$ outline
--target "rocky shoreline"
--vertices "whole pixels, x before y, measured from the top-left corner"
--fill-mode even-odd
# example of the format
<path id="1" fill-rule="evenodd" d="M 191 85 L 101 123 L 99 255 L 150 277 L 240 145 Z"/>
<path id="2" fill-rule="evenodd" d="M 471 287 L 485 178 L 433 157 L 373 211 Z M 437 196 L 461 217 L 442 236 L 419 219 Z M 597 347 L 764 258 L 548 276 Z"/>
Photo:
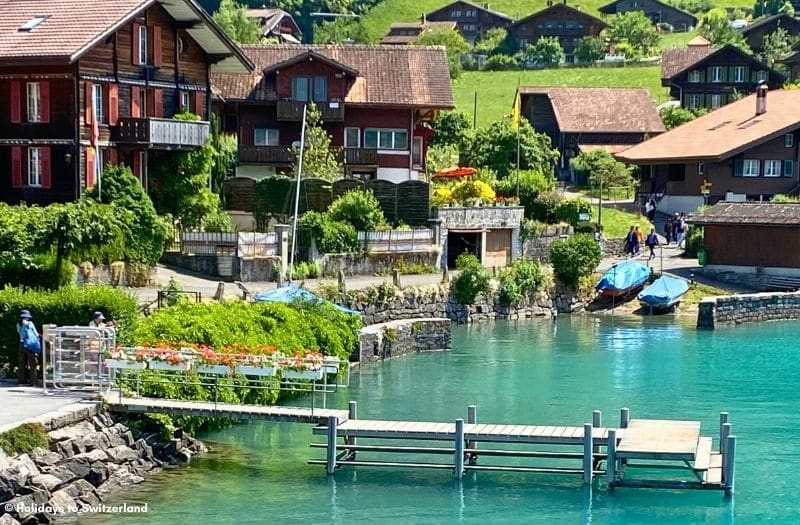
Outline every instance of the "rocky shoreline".
<path id="1" fill-rule="evenodd" d="M 167 441 L 157 435 L 135 436 L 129 428 L 102 411 L 81 421 L 47 432 L 49 449 L 39 448 L 12 458 L 0 453 L 0 525 L 26 525 L 61 522 L 70 515 L 100 503 L 110 494 L 119 489 L 139 484 L 148 476 L 158 472 L 166 466 L 183 464 L 207 450 L 204 444 L 179 430 Z"/>

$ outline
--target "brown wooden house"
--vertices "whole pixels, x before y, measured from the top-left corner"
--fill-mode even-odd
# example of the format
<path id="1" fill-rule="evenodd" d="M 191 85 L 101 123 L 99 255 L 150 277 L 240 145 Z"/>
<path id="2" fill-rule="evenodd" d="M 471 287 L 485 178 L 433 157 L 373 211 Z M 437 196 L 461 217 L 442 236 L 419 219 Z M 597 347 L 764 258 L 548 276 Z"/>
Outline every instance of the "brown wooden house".
<path id="1" fill-rule="evenodd" d="M 440 109 L 454 108 L 447 58 L 443 47 L 350 45 L 342 46 L 283 45 L 279 46 L 244 46 L 243 51 L 257 67 L 251 75 L 212 75 L 212 83 L 218 98 L 217 109 L 227 130 L 239 132 L 238 175 L 259 178 L 290 170 L 294 159 L 290 146 L 300 140 L 303 106 L 312 102 L 317 106 L 335 147 L 341 148 L 341 159 L 348 174 L 364 179 L 380 178 L 397 182 L 417 179 L 424 173 L 428 138 L 431 134 L 429 123 Z"/>
<path id="2" fill-rule="evenodd" d="M 260 8 L 256 9 L 248 9 L 246 12 L 248 17 L 256 19 L 262 31 L 263 38 L 276 38 L 282 43 L 294 43 L 298 44 L 302 42 L 303 34 L 301 30 L 291 14 L 281 9 L 275 8 Z"/>
<path id="3" fill-rule="evenodd" d="M 798 193 L 800 153 L 800 90 L 779 90 L 769 91 L 763 86 L 758 93 L 734 102 L 617 154 L 619 160 L 642 167 L 642 191 L 659 196 L 659 210 L 670 213 L 683 211 L 690 212 L 707 202 L 712 204 L 722 200 L 762 200 L 771 198 L 775 194 Z"/>
<path id="4" fill-rule="evenodd" d="M 780 62 L 788 68 L 788 81 L 793 82 L 800 80 L 800 46 L 795 45 L 791 53 L 787 56 L 781 59 Z"/>
<path id="5" fill-rule="evenodd" d="M 447 29 L 456 30 L 458 26 L 455 21 L 436 22 L 422 21 L 421 22 L 403 23 L 393 23 L 386 34 L 381 40 L 380 44 L 401 45 L 406 45 L 412 43 L 426 31 L 441 29 Z"/>
<path id="6" fill-rule="evenodd" d="M 459 0 L 423 16 L 423 22 L 456 22 L 458 29 L 466 40 L 473 43 L 488 30 L 494 28 L 506 28 L 513 22 L 512 18 L 504 14 L 490 9 L 488 4 L 479 5 L 463 0 Z"/>
<path id="7" fill-rule="evenodd" d="M 658 0 L 617 0 L 599 8 L 600 12 L 607 15 L 619 14 L 634 11 L 642 11 L 654 24 L 665 23 L 670 25 L 675 31 L 687 31 L 697 26 L 697 18 L 691 14 Z"/>
<path id="8" fill-rule="evenodd" d="M 248 72 L 249 62 L 193 0 L 148 1 L 144 0 L 85 0 L 79 3 L 69 0 L 8 0 L 0 4 L 0 167 L 0 199 L 9 202 L 47 203 L 72 200 L 97 183 L 105 164 L 126 163 L 146 185 L 148 159 L 154 152 L 202 146 L 209 132 L 210 85 L 208 71 Z M 191 122 L 171 118 L 183 109 L 194 112 L 204 120 Z"/>
<path id="9" fill-rule="evenodd" d="M 671 49 L 662 51 L 661 74 L 662 86 L 669 87 L 671 97 L 680 101 L 682 106 L 689 109 L 716 109 L 747 94 L 754 92 L 760 82 L 765 82 L 770 89 L 782 87 L 785 79 L 781 74 L 750 55 L 731 45 L 715 48 L 708 45 L 696 45 L 681 49 Z"/>
<path id="10" fill-rule="evenodd" d="M 564 2 L 555 4 L 519 20 L 508 27 L 509 35 L 516 49 L 523 50 L 530 44 L 534 44 L 542 37 L 557 37 L 565 54 L 566 61 L 570 63 L 573 59 L 573 51 L 578 40 L 587 36 L 597 37 L 607 24 L 601 20 L 566 4 L 566 0 Z"/>
<path id="11" fill-rule="evenodd" d="M 800 20 L 784 13 L 761 18 L 740 30 L 747 43 L 754 53 L 759 54 L 763 52 L 763 42 L 765 37 L 770 34 L 781 28 L 785 30 L 789 37 L 795 37 L 800 34 Z"/>

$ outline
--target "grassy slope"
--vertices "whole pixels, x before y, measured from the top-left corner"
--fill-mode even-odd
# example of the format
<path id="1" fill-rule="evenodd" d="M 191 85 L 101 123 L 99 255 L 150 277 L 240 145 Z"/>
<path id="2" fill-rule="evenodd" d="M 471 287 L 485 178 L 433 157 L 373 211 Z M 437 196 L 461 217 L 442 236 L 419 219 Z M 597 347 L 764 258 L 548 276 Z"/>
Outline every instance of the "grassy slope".
<path id="1" fill-rule="evenodd" d="M 602 219 L 603 235 L 609 239 L 615 239 L 624 238 L 632 225 L 639 224 L 646 235 L 653 226 L 646 217 L 639 214 L 629 212 L 615 208 L 604 206 L 602 210 Z M 593 220 L 596 220 L 597 210 L 596 205 L 593 210 Z"/>
<path id="2" fill-rule="evenodd" d="M 660 66 L 612 68 L 574 68 L 531 71 L 475 72 L 464 72 L 454 83 L 454 93 L 457 109 L 464 112 L 472 119 L 474 92 L 478 93 L 477 125 L 480 126 L 501 118 L 510 112 L 517 85 L 549 86 L 622 87 L 644 87 L 648 89 L 652 97 L 660 102 L 668 100 L 668 90 L 660 86 Z"/>

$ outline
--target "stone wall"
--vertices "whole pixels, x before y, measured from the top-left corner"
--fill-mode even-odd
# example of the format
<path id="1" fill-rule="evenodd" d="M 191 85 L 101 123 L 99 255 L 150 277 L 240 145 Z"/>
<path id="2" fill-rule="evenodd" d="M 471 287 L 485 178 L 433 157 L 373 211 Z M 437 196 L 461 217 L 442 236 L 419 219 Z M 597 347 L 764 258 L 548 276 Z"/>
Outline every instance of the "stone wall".
<path id="1" fill-rule="evenodd" d="M 800 319 L 800 292 L 768 292 L 763 293 L 704 298 L 700 303 L 698 313 L 697 324 L 698 328 L 708 328 L 713 329 L 720 326 L 735 325 L 745 323 L 778 320 L 791 320 Z"/>
<path id="2" fill-rule="evenodd" d="M 274 256 L 239 258 L 231 256 L 201 255 L 187 255 L 175 252 L 166 252 L 162 257 L 162 263 L 206 275 L 214 276 L 224 280 L 231 281 L 237 280 L 243 282 L 266 281 L 274 281 L 281 262 L 280 257 Z"/>
<path id="3" fill-rule="evenodd" d="M 524 207 L 518 206 L 496 206 L 494 207 L 444 207 L 435 209 L 435 218 L 432 222 L 436 235 L 443 246 L 443 260 L 447 262 L 447 241 L 449 229 L 484 230 L 511 229 L 511 254 L 512 261 L 522 253 L 522 245 L 520 239 L 520 227 L 524 214 Z"/>
<path id="4" fill-rule="evenodd" d="M 573 234 L 573 230 L 572 226 L 546 225 L 540 236 L 534 239 L 526 239 L 522 244 L 522 254 L 524 257 L 536 259 L 544 263 L 550 263 L 550 247 L 557 239 L 566 238 Z"/>
<path id="5" fill-rule="evenodd" d="M 75 281 L 77 285 L 90 284 L 103 284 L 115 286 L 142 287 L 154 285 L 156 281 L 156 268 L 140 264 L 131 264 L 120 261 L 110 264 L 100 264 L 96 265 L 89 262 L 80 263 L 75 270 Z"/>
<path id="6" fill-rule="evenodd" d="M 449 350 L 451 346 L 451 320 L 444 318 L 421 318 L 410 320 L 400 320 L 371 325 L 362 329 L 360 336 L 359 363 L 363 364 L 401 355 L 423 351 Z"/>
<path id="7" fill-rule="evenodd" d="M 194 455 L 206 451 L 202 443 L 182 434 L 165 443 L 135 437 L 127 427 L 98 410 L 99 404 L 92 404 L 45 418 L 37 418 L 36 422 L 43 425 L 48 434 L 49 449 L 37 448 L 30 453 L 10 458 L 0 453 L 0 524 L 7 525 L 51 523 L 63 514 L 71 514 L 86 506 L 98 504 L 110 493 L 120 488 L 138 484 L 148 475 L 157 472 L 165 465 L 188 461 Z"/>
<path id="8" fill-rule="evenodd" d="M 361 253 L 326 254 L 319 257 L 319 262 L 323 276 L 330 277 L 336 277 L 339 271 L 343 271 L 345 275 L 372 275 L 379 274 L 394 268 L 401 262 L 405 264 L 421 264 L 438 268 L 440 250 L 421 250 L 421 251 L 390 253 L 373 253 L 369 254 Z"/>

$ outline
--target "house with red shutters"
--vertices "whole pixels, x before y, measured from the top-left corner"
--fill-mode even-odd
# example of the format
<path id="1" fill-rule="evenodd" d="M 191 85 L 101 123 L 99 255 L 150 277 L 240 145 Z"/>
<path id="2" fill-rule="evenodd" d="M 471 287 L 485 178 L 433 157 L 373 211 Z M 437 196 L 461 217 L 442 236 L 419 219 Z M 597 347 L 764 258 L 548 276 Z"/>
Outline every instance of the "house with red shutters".
<path id="1" fill-rule="evenodd" d="M 392 45 L 336 45 L 324 46 L 302 45 L 246 45 L 241 49 L 256 67 L 250 75 L 215 74 L 211 77 L 215 95 L 216 107 L 225 131 L 237 132 L 239 136 L 237 176 L 260 178 L 289 171 L 295 159 L 291 146 L 300 140 L 304 106 L 313 102 L 320 111 L 325 128 L 339 152 L 346 175 L 366 180 L 375 178 L 399 182 L 419 179 L 425 172 L 427 144 L 432 132 L 429 124 L 440 110 L 454 108 L 447 56 L 443 47 Z"/>
<path id="2" fill-rule="evenodd" d="M 203 146 L 209 133 L 210 73 L 248 73 L 253 65 L 194 0 L 36 0 L 4 0 L 0 5 L 0 201 L 44 204 L 73 200 L 99 182 L 104 165 L 122 163 L 132 167 L 134 173 L 146 186 L 148 165 L 161 154 Z M 174 115 L 187 111 L 197 114 L 201 120 L 177 120 Z"/>

